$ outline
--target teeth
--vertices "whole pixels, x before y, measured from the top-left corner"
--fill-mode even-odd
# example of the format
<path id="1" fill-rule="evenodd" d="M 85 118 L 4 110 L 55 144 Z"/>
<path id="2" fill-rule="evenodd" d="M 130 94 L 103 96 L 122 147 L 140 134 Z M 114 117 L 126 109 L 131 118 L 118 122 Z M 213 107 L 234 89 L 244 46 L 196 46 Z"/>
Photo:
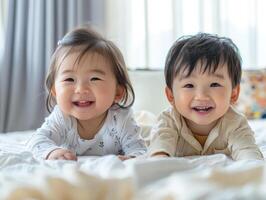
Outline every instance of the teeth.
<path id="1" fill-rule="evenodd" d="M 78 102 L 82 104 L 83 103 L 87 103 L 89 101 L 80 101 Z"/>
<path id="2" fill-rule="evenodd" d="M 203 106 L 205 107 L 196 107 L 192 108 L 195 109 L 197 111 L 207 111 L 211 109 L 213 107 L 207 107 Z"/>
<path id="3" fill-rule="evenodd" d="M 210 107 L 208 107 L 195 107 L 198 109 L 206 109 Z"/>

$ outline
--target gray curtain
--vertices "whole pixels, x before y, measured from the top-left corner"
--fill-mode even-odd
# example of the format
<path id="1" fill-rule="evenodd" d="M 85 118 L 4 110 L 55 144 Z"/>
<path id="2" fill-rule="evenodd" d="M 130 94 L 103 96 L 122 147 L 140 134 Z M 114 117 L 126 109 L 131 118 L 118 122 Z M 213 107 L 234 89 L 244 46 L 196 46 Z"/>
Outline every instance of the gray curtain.
<path id="1" fill-rule="evenodd" d="M 103 18 L 99 13 L 103 13 L 102 1 L 82 0 L 8 0 L 8 10 L 7 25 L 5 41 L 5 50 L 3 60 L 1 61 L 0 74 L 0 132 L 19 131 L 33 129 L 39 127 L 48 113 L 45 106 L 46 90 L 44 86 L 45 77 L 49 64 L 50 57 L 55 49 L 58 40 L 68 31 L 72 28 L 89 22 L 95 24 L 93 21 L 100 23 Z M 94 12 L 96 8 L 99 12 Z"/>

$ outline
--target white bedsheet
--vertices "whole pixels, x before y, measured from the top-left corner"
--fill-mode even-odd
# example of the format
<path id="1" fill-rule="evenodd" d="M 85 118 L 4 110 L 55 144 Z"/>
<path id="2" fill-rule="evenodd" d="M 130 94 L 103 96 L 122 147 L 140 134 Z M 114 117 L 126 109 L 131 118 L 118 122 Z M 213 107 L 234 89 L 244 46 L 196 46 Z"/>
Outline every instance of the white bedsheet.
<path id="1" fill-rule="evenodd" d="M 43 199 L 113 199 L 117 200 L 122 199 L 207 199 L 266 199 L 266 166 L 264 161 L 240 161 L 234 162 L 224 155 L 220 154 L 205 156 L 199 156 L 182 158 L 148 159 L 140 158 L 122 162 L 117 157 L 112 155 L 100 157 L 79 157 L 78 162 L 70 161 L 41 161 L 35 160 L 29 152 L 25 151 L 24 146 L 25 141 L 30 137 L 32 131 L 6 134 L 0 134 L 0 199 L 24 199 L 28 198 Z M 251 125 L 255 132 L 256 140 L 266 158 L 266 121 L 262 120 L 257 121 L 251 121 Z"/>

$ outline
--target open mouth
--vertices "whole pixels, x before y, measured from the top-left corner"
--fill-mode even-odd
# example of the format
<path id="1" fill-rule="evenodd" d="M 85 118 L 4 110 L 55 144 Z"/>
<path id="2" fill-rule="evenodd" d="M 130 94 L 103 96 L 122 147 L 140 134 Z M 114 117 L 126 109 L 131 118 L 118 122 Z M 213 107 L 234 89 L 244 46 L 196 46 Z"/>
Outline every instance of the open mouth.
<path id="1" fill-rule="evenodd" d="M 72 103 L 76 106 L 81 107 L 87 107 L 93 104 L 95 102 L 93 101 L 75 101 Z"/>
<path id="2" fill-rule="evenodd" d="M 205 113 L 210 111 L 214 109 L 214 107 L 210 106 L 195 106 L 197 107 L 193 107 L 191 108 L 197 112 L 204 113 Z"/>

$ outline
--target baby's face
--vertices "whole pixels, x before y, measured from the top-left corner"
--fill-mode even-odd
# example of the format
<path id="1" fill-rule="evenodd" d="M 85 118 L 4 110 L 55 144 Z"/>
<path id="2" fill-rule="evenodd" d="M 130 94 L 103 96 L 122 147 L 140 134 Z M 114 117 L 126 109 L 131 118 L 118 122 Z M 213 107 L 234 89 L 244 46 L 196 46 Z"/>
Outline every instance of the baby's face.
<path id="1" fill-rule="evenodd" d="M 54 91 L 53 93 L 59 106 L 64 113 L 72 116 L 80 120 L 90 120 L 98 118 L 101 118 L 114 102 L 116 98 L 118 86 L 115 76 L 112 70 L 112 67 L 108 61 L 102 56 L 98 54 L 87 53 L 78 62 L 77 58 L 80 54 L 80 52 L 73 52 L 64 59 L 58 71 L 55 80 Z"/>
<path id="2" fill-rule="evenodd" d="M 181 74 L 176 76 L 173 82 L 173 87 L 172 91 L 168 92 L 172 96 L 172 100 L 168 97 L 171 103 L 177 110 L 181 115 L 185 117 L 188 124 L 188 126 L 195 126 L 193 127 L 202 126 L 209 126 L 213 127 L 218 119 L 222 117 L 227 111 L 229 107 L 232 100 L 232 96 L 234 92 L 238 92 L 238 89 L 233 89 L 232 85 L 227 69 L 227 65 L 219 65 L 217 70 L 213 73 L 209 73 L 208 70 L 203 73 L 201 70 L 201 63 L 199 62 L 196 66 L 195 70 L 187 78 L 186 76 Z"/>

